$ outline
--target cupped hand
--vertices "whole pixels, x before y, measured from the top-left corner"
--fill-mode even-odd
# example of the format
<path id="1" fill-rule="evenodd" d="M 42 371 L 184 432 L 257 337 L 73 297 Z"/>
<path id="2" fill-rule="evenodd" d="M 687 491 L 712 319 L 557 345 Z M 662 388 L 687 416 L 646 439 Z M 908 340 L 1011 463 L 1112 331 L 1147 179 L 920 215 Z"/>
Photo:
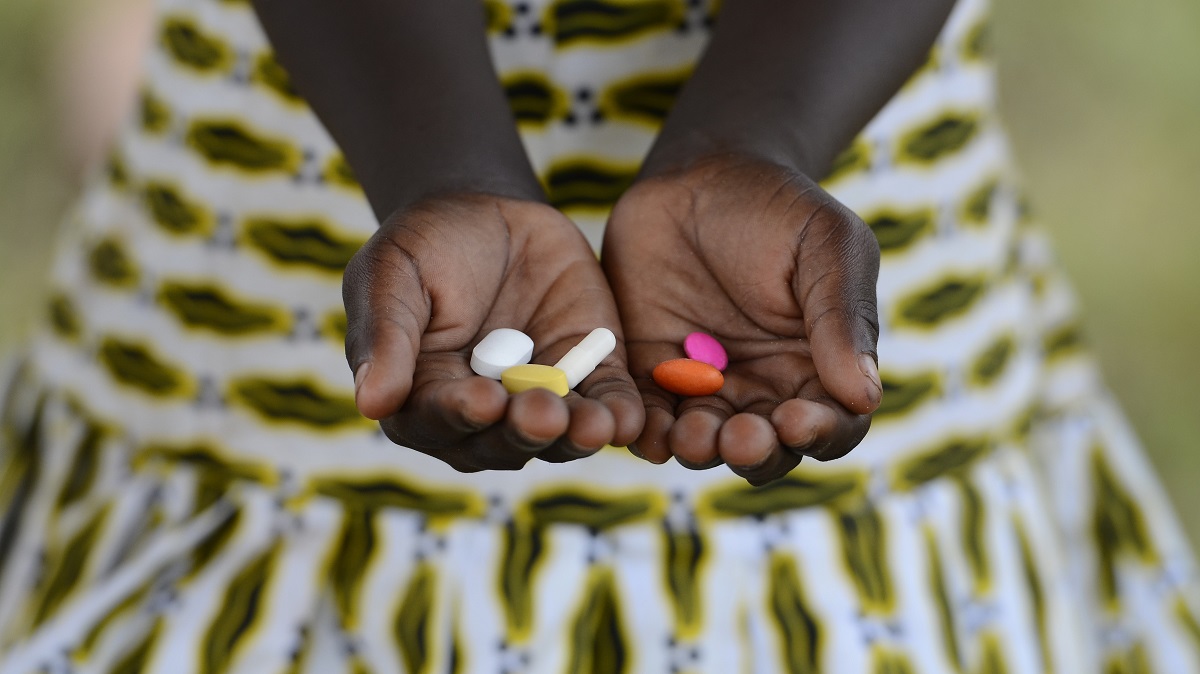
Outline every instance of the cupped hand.
<path id="1" fill-rule="evenodd" d="M 607 444 L 625 445 L 635 439 L 642 427 L 644 409 L 627 369 L 617 310 L 595 255 L 577 228 L 558 211 L 544 204 L 483 194 L 461 194 L 428 198 L 391 216 L 355 256 L 344 273 L 343 294 L 348 319 L 347 358 L 355 375 L 356 403 L 363 415 L 378 420 L 391 441 L 435 457 L 461 471 L 519 468 L 534 457 L 555 462 L 588 456 Z M 469 365 L 471 349 L 494 328 L 520 329 L 535 341 L 533 362 L 551 365 L 596 327 L 608 327 L 618 336 L 618 348 L 565 399 L 541 388 L 510 396 L 499 382 L 474 375 Z"/>
<path id="2" fill-rule="evenodd" d="M 882 395 L 877 366 L 878 313 L 875 298 L 880 256 L 877 241 L 862 221 L 803 174 L 772 162 L 747 156 L 713 156 L 679 169 L 643 178 L 627 191 L 611 214 L 601 259 L 620 310 L 632 373 L 642 395 L 647 414 L 645 427 L 635 444 L 636 453 L 657 464 L 673 457 L 689 468 L 708 468 L 723 463 L 755 485 L 786 475 L 805 455 L 824 460 L 841 457 L 863 440 Z M 662 361 L 683 356 L 682 341 L 690 331 L 710 332 L 730 355 L 723 388 L 712 396 L 682 397 L 663 390 L 650 379 L 653 368 Z"/>

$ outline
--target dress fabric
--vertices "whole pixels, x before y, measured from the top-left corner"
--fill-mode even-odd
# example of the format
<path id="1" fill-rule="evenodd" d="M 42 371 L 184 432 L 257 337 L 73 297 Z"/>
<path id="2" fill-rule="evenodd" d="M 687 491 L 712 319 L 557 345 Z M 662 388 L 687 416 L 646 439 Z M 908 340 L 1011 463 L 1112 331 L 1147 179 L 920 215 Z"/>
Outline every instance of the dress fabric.
<path id="1" fill-rule="evenodd" d="M 460 474 L 433 459 L 393 445 L 354 409 L 352 380 L 343 356 L 342 268 L 376 225 L 345 161 L 279 67 L 246 0 L 158 0 L 157 39 L 147 57 L 139 105 L 67 222 L 55 260 L 45 326 L 3 374 L 0 404 L 0 673 L 661 673 L 1180 673 L 1200 671 L 1200 596 L 1191 552 L 1158 482 L 1081 343 L 1069 288 L 1026 208 L 996 108 L 986 1 L 960 0 L 924 66 L 847 149 L 823 184 L 872 226 L 882 248 L 880 357 L 885 400 L 864 443 L 843 460 L 805 463 L 783 480 L 756 490 L 727 471 L 650 465 L 616 448 L 567 465 L 533 462 L 521 471 Z M 708 36 L 716 8 L 702 0 L 487 0 L 493 58 L 548 196 L 598 242 L 607 209 L 627 185 Z"/>

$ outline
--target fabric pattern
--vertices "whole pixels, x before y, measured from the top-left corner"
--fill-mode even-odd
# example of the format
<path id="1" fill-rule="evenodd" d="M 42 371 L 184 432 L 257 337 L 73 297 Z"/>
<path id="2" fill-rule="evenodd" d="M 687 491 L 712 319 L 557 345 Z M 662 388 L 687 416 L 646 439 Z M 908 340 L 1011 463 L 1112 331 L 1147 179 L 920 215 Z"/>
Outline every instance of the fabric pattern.
<path id="1" fill-rule="evenodd" d="M 342 345 L 341 269 L 376 226 L 350 169 L 280 68 L 246 0 L 159 0 L 157 29 L 136 111 L 67 223 L 56 260 L 45 329 L 5 374 L 0 398 L 0 673 L 581 673 L 1179 673 L 1200 671 L 1200 598 L 1193 558 L 1161 489 L 1083 347 L 1070 291 L 1025 204 L 996 109 L 986 1 L 960 0 L 924 66 L 842 155 L 824 185 L 870 224 L 882 248 L 880 357 L 885 399 L 865 443 L 841 461 L 802 466 L 767 488 L 751 488 L 723 468 L 699 472 L 647 464 L 616 448 L 568 465 L 535 463 L 516 473 L 459 474 L 431 458 L 393 445 L 356 411 Z M 627 185 L 706 41 L 718 7 L 704 0 L 487 0 L 488 28 L 497 69 L 549 198 L 598 243 L 607 211 Z"/>

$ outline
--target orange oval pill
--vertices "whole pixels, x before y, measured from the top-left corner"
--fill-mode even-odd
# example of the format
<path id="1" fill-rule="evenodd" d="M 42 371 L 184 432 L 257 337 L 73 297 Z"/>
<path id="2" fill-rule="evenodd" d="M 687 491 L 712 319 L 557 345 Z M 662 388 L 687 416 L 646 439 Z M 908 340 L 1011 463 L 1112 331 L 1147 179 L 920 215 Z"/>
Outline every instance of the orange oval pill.
<path id="1" fill-rule="evenodd" d="M 652 378 L 662 388 L 674 393 L 687 396 L 701 396 L 714 394 L 723 386 L 724 377 L 718 369 L 707 363 L 685 358 L 680 358 L 662 362 L 653 369 Z"/>

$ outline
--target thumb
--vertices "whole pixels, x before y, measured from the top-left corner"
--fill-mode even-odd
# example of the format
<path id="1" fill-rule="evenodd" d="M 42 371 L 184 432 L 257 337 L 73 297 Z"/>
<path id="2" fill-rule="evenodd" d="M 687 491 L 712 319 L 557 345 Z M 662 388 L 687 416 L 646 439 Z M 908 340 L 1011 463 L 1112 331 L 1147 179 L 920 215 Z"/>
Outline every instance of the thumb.
<path id="1" fill-rule="evenodd" d="M 355 378 L 355 398 L 358 409 L 366 417 L 377 420 L 392 415 L 402 407 L 412 389 L 413 377 L 423 334 L 430 323 L 431 303 L 420 276 L 418 264 L 409 251 L 389 238 L 376 234 L 357 252 L 346 268 L 342 290 L 347 319 L 346 356 Z"/>
<path id="2" fill-rule="evenodd" d="M 855 414 L 868 414 L 877 409 L 882 399 L 882 389 L 877 363 L 879 324 L 876 290 L 880 255 L 878 242 L 869 228 L 849 210 L 831 199 L 810 218 L 800 239 L 793 291 L 802 310 L 813 359 L 821 383 L 833 398 Z"/>

